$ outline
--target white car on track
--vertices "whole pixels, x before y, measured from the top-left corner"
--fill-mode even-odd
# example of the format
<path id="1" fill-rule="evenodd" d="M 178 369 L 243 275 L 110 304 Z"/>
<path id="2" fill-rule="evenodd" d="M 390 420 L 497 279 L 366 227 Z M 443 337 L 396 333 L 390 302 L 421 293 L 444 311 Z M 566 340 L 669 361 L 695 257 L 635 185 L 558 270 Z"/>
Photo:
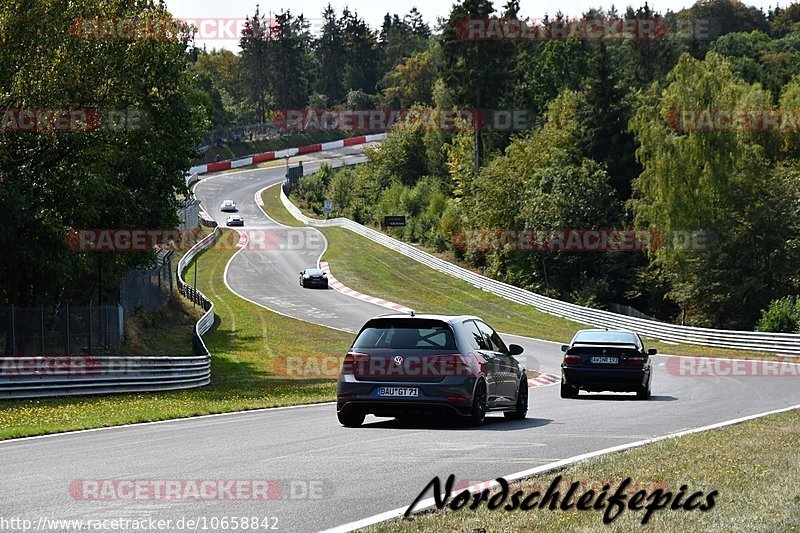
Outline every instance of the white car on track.
<path id="1" fill-rule="evenodd" d="M 220 209 L 223 212 L 235 212 L 237 211 L 237 207 L 236 203 L 232 200 L 226 200 L 222 202 Z"/>

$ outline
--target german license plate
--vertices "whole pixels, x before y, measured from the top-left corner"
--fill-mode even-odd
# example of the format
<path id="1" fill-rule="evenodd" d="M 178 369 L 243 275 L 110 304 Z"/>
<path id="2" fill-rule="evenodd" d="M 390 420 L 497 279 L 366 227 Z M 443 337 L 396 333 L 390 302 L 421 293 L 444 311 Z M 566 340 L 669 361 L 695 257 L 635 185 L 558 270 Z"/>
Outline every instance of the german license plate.
<path id="1" fill-rule="evenodd" d="M 418 388 L 396 387 L 380 387 L 378 390 L 378 395 L 382 397 L 418 397 L 419 392 Z"/>
<path id="2" fill-rule="evenodd" d="M 591 357 L 590 359 L 591 363 L 596 364 L 619 364 L 619 357 Z"/>

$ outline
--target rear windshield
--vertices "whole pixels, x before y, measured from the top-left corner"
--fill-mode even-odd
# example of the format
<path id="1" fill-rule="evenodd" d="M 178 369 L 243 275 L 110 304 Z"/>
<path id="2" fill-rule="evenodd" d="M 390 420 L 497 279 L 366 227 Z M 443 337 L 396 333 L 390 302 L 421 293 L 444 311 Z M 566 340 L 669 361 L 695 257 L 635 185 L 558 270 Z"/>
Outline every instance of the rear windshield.
<path id="1" fill-rule="evenodd" d="M 306 274 L 313 275 L 320 275 L 324 273 L 322 270 L 316 269 L 308 269 L 307 271 L 306 269 Z"/>
<path id="2" fill-rule="evenodd" d="M 575 337 L 573 343 L 579 343 L 602 344 L 604 343 L 617 344 L 629 344 L 638 345 L 638 340 L 635 334 L 629 332 L 609 331 L 589 331 L 585 332 L 579 332 Z"/>
<path id="3" fill-rule="evenodd" d="M 446 323 L 435 320 L 413 319 L 377 319 L 369 322 L 359 335 L 353 345 L 354 349 L 405 349 L 455 350 L 456 346 L 452 331 Z"/>

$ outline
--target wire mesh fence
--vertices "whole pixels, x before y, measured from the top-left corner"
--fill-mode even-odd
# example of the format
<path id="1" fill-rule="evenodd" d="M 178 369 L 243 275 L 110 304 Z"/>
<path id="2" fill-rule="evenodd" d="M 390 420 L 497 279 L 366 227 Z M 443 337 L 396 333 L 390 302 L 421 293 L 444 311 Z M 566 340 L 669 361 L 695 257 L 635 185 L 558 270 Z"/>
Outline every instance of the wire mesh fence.
<path id="1" fill-rule="evenodd" d="M 31 355 L 100 354 L 116 353 L 120 347 L 124 331 L 123 326 L 123 314 L 121 306 L 77 306 L 63 305 L 55 308 L 41 307 L 20 307 L 12 305 L 0 306 L 0 345 L 5 356 Z"/>
<path id="2" fill-rule="evenodd" d="M 261 123 L 214 129 L 204 134 L 204 141 L 207 146 L 216 144 L 221 145 L 230 142 L 239 142 L 260 140 L 277 137 L 284 134 L 291 133 L 285 131 L 271 123 Z"/>
<path id="3" fill-rule="evenodd" d="M 200 223 L 199 214 L 199 208 L 200 204 L 199 200 L 192 198 L 183 201 L 182 208 L 178 211 L 178 215 L 180 222 L 179 229 L 185 232 L 197 228 Z"/>
<path id="4" fill-rule="evenodd" d="M 168 302 L 174 290 L 173 265 L 173 252 L 159 252 L 154 268 L 146 270 L 132 270 L 125 275 L 120 286 L 120 304 L 126 314 L 134 314 L 138 312 L 155 312 Z"/>

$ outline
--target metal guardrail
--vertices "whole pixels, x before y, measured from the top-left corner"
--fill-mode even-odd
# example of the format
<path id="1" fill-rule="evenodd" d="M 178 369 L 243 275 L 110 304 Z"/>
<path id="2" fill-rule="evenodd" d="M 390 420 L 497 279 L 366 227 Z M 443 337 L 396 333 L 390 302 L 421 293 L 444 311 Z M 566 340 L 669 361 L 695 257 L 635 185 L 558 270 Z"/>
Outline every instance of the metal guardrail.
<path id="1" fill-rule="evenodd" d="M 183 357 L 153 356 L 104 356 L 82 355 L 61 357 L 35 356 L 0 357 L 0 399 L 14 399 L 99 394 L 170 391 L 201 387 L 210 384 L 211 370 L 211 357 L 202 337 L 214 324 L 214 305 L 201 292 L 186 284 L 182 276 L 183 270 L 198 253 L 214 245 L 220 234 L 216 227 L 213 232 L 190 249 L 179 262 L 177 276 L 179 291 L 206 311 L 195 326 L 193 333 L 194 356 Z"/>
<path id="2" fill-rule="evenodd" d="M 196 324 L 194 335 L 195 339 L 195 347 L 196 355 L 210 357 L 202 337 L 213 326 L 214 320 L 214 305 L 202 292 L 187 284 L 183 278 L 183 272 L 187 266 L 198 254 L 214 245 L 220 236 L 220 231 L 218 227 L 215 227 L 213 232 L 200 241 L 189 250 L 180 260 L 177 267 L 177 279 L 178 289 L 181 294 L 195 303 L 202 306 L 206 312 Z"/>
<path id="3" fill-rule="evenodd" d="M 711 347 L 772 352 L 785 354 L 800 355 L 800 334 L 768 333 L 714 329 L 676 325 L 623 315 L 597 309 L 589 308 L 543 296 L 481 275 L 450 263 L 382 233 L 345 218 L 323 220 L 308 218 L 291 202 L 281 187 L 281 200 L 289 212 L 298 220 L 310 226 L 323 227 L 342 227 L 439 271 L 467 282 L 478 288 L 517 303 L 532 306 L 541 311 L 591 326 L 634 330 L 645 336 L 671 343 L 691 344 Z"/>

